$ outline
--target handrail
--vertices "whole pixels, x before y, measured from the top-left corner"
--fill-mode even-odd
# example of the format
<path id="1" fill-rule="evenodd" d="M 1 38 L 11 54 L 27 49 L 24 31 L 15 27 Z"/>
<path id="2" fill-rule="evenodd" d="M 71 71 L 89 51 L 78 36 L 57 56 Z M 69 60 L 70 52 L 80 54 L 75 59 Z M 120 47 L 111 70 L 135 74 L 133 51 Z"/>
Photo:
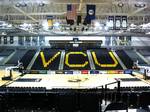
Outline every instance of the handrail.
<path id="1" fill-rule="evenodd" d="M 110 85 L 117 83 L 117 91 L 120 92 L 120 80 L 117 80 L 117 81 L 106 84 L 105 85 L 105 90 L 107 90 L 107 86 Z"/>
<path id="2" fill-rule="evenodd" d="M 109 85 L 117 83 L 117 93 L 120 93 L 120 80 L 117 80 L 117 81 L 106 84 L 105 85 L 104 94 L 105 106 L 107 103 L 106 99 L 107 100 L 106 98 L 107 88 L 108 84 Z"/>

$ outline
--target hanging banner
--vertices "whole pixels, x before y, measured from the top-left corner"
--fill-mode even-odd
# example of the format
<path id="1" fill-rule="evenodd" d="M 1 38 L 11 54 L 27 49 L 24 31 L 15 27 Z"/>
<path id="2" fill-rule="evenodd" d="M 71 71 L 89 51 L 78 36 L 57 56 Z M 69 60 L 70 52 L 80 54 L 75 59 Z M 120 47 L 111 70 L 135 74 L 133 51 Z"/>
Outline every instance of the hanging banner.
<path id="1" fill-rule="evenodd" d="M 14 37 L 12 36 L 10 36 L 10 44 L 13 44 L 14 42 Z"/>
<path id="2" fill-rule="evenodd" d="M 50 28 L 53 27 L 53 21 L 54 17 L 52 16 L 47 16 L 48 27 Z"/>
<path id="3" fill-rule="evenodd" d="M 122 22 L 121 24 L 122 26 L 121 25 L 122 29 L 126 30 L 127 28 L 127 16 L 122 16 Z"/>
<path id="4" fill-rule="evenodd" d="M 122 19 L 121 16 L 115 16 L 115 28 L 116 30 L 120 30 L 121 28 L 121 22 L 122 24 L 121 19 Z"/>
<path id="5" fill-rule="evenodd" d="M 96 5 L 87 5 L 86 7 L 87 13 L 86 17 L 84 21 L 85 26 L 87 24 L 91 24 L 91 21 L 95 19 L 97 17 L 95 16 L 96 10 Z"/>
<path id="6" fill-rule="evenodd" d="M 4 44 L 7 44 L 7 36 L 4 36 Z"/>
<path id="7" fill-rule="evenodd" d="M 113 30 L 114 28 L 114 16 L 109 16 L 108 19 L 107 26 L 108 28 Z"/>

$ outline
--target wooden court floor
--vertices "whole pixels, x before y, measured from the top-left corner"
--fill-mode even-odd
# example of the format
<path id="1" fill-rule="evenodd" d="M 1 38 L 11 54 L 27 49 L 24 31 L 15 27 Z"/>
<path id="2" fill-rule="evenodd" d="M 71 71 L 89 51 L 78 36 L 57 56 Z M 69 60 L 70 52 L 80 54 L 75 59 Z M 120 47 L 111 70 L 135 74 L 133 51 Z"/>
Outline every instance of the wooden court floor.
<path id="1" fill-rule="evenodd" d="M 1 78 L 6 74 L 5 70 L 0 70 L 0 86 L 5 85 L 9 85 L 9 83 L 14 83 L 15 86 L 28 86 L 24 84 L 30 84 L 28 83 L 15 83 L 16 80 L 20 78 L 40 78 L 44 81 L 37 86 L 43 86 L 41 87 L 48 86 L 45 84 L 60 86 L 58 85 L 66 86 L 64 85 L 69 85 L 75 88 L 79 87 L 79 84 L 81 85 L 80 86 L 93 87 L 109 83 L 109 82 L 113 82 L 113 79 L 120 78 L 137 78 L 141 80 L 141 82 L 137 82 L 137 85 L 135 82 L 135 86 L 140 86 L 144 84 L 144 82 L 146 86 L 149 85 L 150 85 L 150 80 L 144 80 L 143 76 L 142 75 L 138 73 L 134 73 L 135 76 L 134 77 L 128 74 L 79 74 L 81 75 L 77 74 L 70 75 L 64 74 L 54 74 L 56 75 L 48 74 L 27 74 L 23 76 L 21 76 L 21 74 L 19 72 L 15 71 L 12 72 L 13 76 L 12 79 L 14 80 L 6 81 L 2 80 Z M 73 83 L 69 83 L 68 80 L 73 80 L 80 79 L 81 79 L 82 83 Z M 29 86 L 33 87 L 35 87 L 38 85 L 34 83 Z M 126 83 L 127 85 L 129 84 L 127 83 Z M 50 88 L 50 86 L 47 87 Z M 11 84 L 10 85 L 11 87 Z M 19 85 L 16 85 L 17 84 Z"/>

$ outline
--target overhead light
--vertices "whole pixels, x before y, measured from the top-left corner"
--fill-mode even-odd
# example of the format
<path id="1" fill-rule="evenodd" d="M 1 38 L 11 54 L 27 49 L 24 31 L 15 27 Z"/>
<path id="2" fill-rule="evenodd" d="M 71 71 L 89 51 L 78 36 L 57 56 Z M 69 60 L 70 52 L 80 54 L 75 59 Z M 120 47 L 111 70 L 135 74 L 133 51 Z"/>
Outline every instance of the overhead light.
<path id="1" fill-rule="evenodd" d="M 12 27 L 12 24 L 9 24 L 8 26 L 9 28 Z"/>
<path id="2" fill-rule="evenodd" d="M 130 23 L 130 27 L 133 27 L 131 28 L 138 26 L 132 23 L 131 25 Z"/>
<path id="3" fill-rule="evenodd" d="M 26 7 L 27 5 L 27 4 L 23 2 L 24 3 L 18 3 L 14 6 L 19 7 Z"/>
<path id="4" fill-rule="evenodd" d="M 123 7 L 125 5 L 121 2 L 119 3 L 118 4 L 119 7 Z"/>
<path id="5" fill-rule="evenodd" d="M 19 7 L 22 5 L 19 3 L 18 3 L 14 6 Z"/>
<path id="6" fill-rule="evenodd" d="M 27 5 L 27 4 L 23 2 L 24 3 L 21 3 L 22 8 L 23 7 L 26 7 Z"/>
<path id="7" fill-rule="evenodd" d="M 142 8 L 146 6 L 146 4 L 142 3 L 137 3 L 136 2 L 135 7 Z"/>
<path id="8" fill-rule="evenodd" d="M 46 4 L 43 3 L 39 3 L 39 6 L 42 7 Z"/>
<path id="9" fill-rule="evenodd" d="M 7 33 L 6 32 L 2 32 L 1 35 L 7 35 Z"/>

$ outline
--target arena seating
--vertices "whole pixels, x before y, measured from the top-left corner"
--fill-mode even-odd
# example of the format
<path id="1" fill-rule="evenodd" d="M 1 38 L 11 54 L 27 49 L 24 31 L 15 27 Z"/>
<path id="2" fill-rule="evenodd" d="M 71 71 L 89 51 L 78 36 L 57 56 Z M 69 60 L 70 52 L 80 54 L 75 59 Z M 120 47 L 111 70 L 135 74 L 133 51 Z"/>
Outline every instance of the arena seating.
<path id="1" fill-rule="evenodd" d="M 14 49 L 7 49 L 3 50 L 5 49 L 0 49 L 0 59 L 1 57 L 0 61 L 0 65 L 2 65 L 6 62 L 5 61 L 8 57 L 9 56 L 14 52 Z"/>
<path id="2" fill-rule="evenodd" d="M 96 60 L 93 54 L 94 53 L 96 54 L 96 58 L 97 58 L 99 64 L 100 62 L 101 66 L 100 66 L 95 63 L 95 66 L 97 70 L 121 70 L 122 68 L 118 62 L 118 60 L 116 64 L 115 63 L 114 59 L 115 61 L 116 59 L 114 55 L 111 56 L 108 49 L 103 48 L 101 49 L 95 50 L 91 50 L 93 57 L 94 60 Z"/>
<path id="3" fill-rule="evenodd" d="M 59 94 L 58 99 L 58 103 L 57 101 L 58 105 L 58 110 L 61 112 L 74 112 L 72 111 L 76 110 L 76 99 L 75 94 L 69 94 L 65 93 L 67 94 Z"/>
<path id="4" fill-rule="evenodd" d="M 149 49 L 143 50 L 144 49 L 137 51 L 142 54 L 144 56 L 150 56 L 150 50 Z"/>
<path id="5" fill-rule="evenodd" d="M 113 52 L 105 48 L 100 48 L 98 49 L 92 49 L 91 52 L 93 60 L 96 70 L 122 70 L 122 68 L 117 59 L 113 53 Z M 58 70 L 59 66 L 61 53 L 59 49 L 44 48 L 39 54 L 31 68 L 33 70 Z M 87 54 L 85 50 L 73 49 L 71 50 L 66 50 L 65 58 L 64 63 L 63 69 L 66 70 L 91 70 L 90 65 Z M 25 68 L 28 66 L 36 52 L 36 50 L 25 50 L 19 49 L 21 50 L 17 50 L 15 54 L 7 61 L 6 65 L 17 65 L 18 60 L 19 60 L 24 63 L 23 64 Z M 128 69 L 132 69 L 133 65 L 133 61 L 124 50 L 117 50 L 116 52 L 119 57 L 124 64 Z M 5 49 L 7 50 L 2 50 L 0 53 L 0 55 L 4 56 L 9 55 L 15 50 L 12 49 Z"/>
<path id="6" fill-rule="evenodd" d="M 88 57 L 85 51 L 67 51 L 66 54 L 65 59 L 64 70 L 89 70 L 90 68 L 89 64 Z"/>
<path id="7" fill-rule="evenodd" d="M 117 103 L 110 103 L 106 108 L 104 111 L 104 112 L 111 111 L 122 110 L 126 110 L 126 112 L 129 112 L 127 110 L 128 108 L 126 104 L 119 102 L 115 102 Z"/>
<path id="8" fill-rule="evenodd" d="M 14 53 L 14 49 L 4 49 L 6 50 L 2 50 L 0 53 L 0 56 L 9 56 L 13 51 Z"/>
<path id="9" fill-rule="evenodd" d="M 20 62 L 22 62 L 25 69 L 26 69 L 29 64 L 31 61 L 36 52 L 36 50 L 28 50 L 22 58 L 21 58 Z"/>
<path id="10" fill-rule="evenodd" d="M 102 99 L 105 103 L 105 101 L 109 101 L 111 103 L 105 108 L 104 112 L 108 111 L 117 110 L 126 110 L 129 108 L 144 108 L 142 109 L 148 108 L 149 103 L 150 105 L 149 99 L 150 93 L 148 92 L 136 91 L 137 92 L 131 91 L 122 91 L 118 92 L 114 90 L 110 90 L 106 92 L 102 92 L 101 90 L 77 90 L 57 89 L 49 91 L 48 91 L 44 88 L 20 88 L 2 87 L 0 95 L 0 109 L 4 112 L 10 111 L 13 112 L 22 112 L 21 110 L 25 110 L 23 112 L 34 111 L 39 112 L 43 111 L 46 112 L 50 111 L 55 112 L 59 111 L 60 112 L 74 112 L 78 111 L 85 112 L 100 112 L 101 109 Z M 7 91 L 7 94 L 3 94 L 6 93 Z"/>
<path id="11" fill-rule="evenodd" d="M 19 49 L 15 51 L 17 52 L 8 60 L 6 64 L 13 65 L 17 65 L 18 64 L 18 60 L 19 60 L 24 56 L 27 51 L 28 50 L 23 49 Z"/>
<path id="12" fill-rule="evenodd" d="M 133 62 L 129 56 L 122 50 L 118 50 L 116 51 L 115 51 L 124 64 L 128 69 L 132 69 L 133 66 Z"/>
<path id="13" fill-rule="evenodd" d="M 87 94 L 85 93 L 80 95 L 80 100 L 79 98 L 80 102 L 80 108 L 81 112 L 99 112 L 100 107 L 99 104 L 100 99 L 99 101 L 100 96 L 97 94 L 91 93 Z"/>
<path id="14" fill-rule="evenodd" d="M 39 54 L 34 63 L 31 69 L 34 70 L 58 70 L 60 59 L 60 51 L 58 50 L 52 49 L 54 50 L 49 49 L 45 48 L 47 49 L 43 49 L 40 53 L 42 52 L 42 54 Z M 43 64 L 43 62 L 45 59 L 45 64 Z"/>
<path id="15" fill-rule="evenodd" d="M 145 64 L 146 64 L 144 60 L 138 55 L 137 54 L 134 50 L 124 50 L 126 54 L 130 57 L 133 62 L 136 62 L 138 59 L 138 64 L 142 65 Z"/>

